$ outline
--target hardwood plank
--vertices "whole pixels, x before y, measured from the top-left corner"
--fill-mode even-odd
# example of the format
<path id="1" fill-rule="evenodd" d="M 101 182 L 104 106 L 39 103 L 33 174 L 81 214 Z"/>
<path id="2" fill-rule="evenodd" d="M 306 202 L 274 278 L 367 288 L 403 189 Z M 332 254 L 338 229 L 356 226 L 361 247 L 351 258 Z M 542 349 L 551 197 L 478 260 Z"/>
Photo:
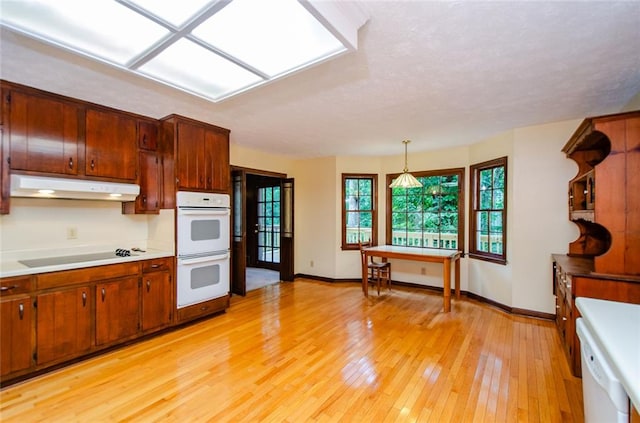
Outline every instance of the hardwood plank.
<path id="1" fill-rule="evenodd" d="M 571 375 L 553 322 L 510 315 L 498 309 L 472 300 L 455 300 L 450 313 L 441 313 L 441 296 L 414 288 L 398 287 L 385 296 L 364 298 L 358 283 L 333 284 L 300 279 L 293 283 L 282 283 L 251 292 L 245 297 L 233 297 L 225 314 L 143 341 L 0 390 L 0 417 L 3 422 L 41 421 L 277 421 L 286 422 L 361 421 L 418 422 L 461 421 L 522 422 L 547 421 L 579 422 L 583 420 L 581 381 Z"/>

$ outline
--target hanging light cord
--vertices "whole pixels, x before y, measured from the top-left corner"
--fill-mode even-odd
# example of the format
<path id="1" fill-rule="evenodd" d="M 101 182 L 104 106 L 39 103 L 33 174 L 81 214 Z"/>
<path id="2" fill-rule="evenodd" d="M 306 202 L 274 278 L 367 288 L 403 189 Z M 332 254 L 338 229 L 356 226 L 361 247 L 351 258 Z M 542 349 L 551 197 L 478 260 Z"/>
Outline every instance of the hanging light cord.
<path id="1" fill-rule="evenodd" d="M 405 165 L 403 171 L 404 173 L 408 172 L 408 168 L 407 153 L 407 145 L 412 141 L 408 140 L 403 140 L 402 142 L 404 143 L 405 149 Z"/>

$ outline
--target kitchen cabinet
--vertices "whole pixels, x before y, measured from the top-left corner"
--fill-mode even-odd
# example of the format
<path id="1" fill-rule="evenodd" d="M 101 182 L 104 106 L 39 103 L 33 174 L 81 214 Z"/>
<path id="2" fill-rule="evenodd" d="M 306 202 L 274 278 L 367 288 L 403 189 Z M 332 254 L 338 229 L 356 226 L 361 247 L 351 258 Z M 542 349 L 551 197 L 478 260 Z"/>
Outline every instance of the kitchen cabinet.
<path id="1" fill-rule="evenodd" d="M 96 284 L 95 330 L 96 334 L 96 345 L 104 345 L 128 339 L 136 335 L 140 327 L 139 318 L 139 276 L 134 276 L 113 281 Z"/>
<path id="2" fill-rule="evenodd" d="M 79 170 L 80 134 L 80 125 L 82 110 L 75 104 L 57 97 L 39 93 L 5 89 L 3 93 L 6 117 L 6 128 L 9 147 L 8 156 L 11 170 L 42 172 L 66 175 L 77 175 Z"/>
<path id="3" fill-rule="evenodd" d="M 140 186 L 140 193 L 134 202 L 127 202 L 123 203 L 123 213 L 128 214 L 158 214 L 160 209 L 161 197 L 162 165 L 161 166 L 159 154 L 155 152 L 141 150 L 139 153 L 139 160 L 140 176 L 138 181 Z"/>
<path id="4" fill-rule="evenodd" d="M 157 147 L 158 137 L 158 123 L 149 121 L 138 120 L 138 147 L 145 150 L 156 151 Z"/>
<path id="5" fill-rule="evenodd" d="M 229 136 L 229 130 L 176 115 L 172 115 L 163 119 L 163 129 L 169 133 L 165 135 L 165 142 L 173 143 L 171 150 L 174 154 L 175 160 L 175 191 L 195 191 L 228 193 L 230 189 Z"/>
<path id="6" fill-rule="evenodd" d="M 32 357 L 33 353 L 32 342 L 32 334 L 33 302 L 31 296 L 22 296 L 14 299 L 2 300 L 0 303 L 1 332 L 2 330 L 0 349 L 1 347 L 1 375 L 5 375 L 10 373 L 28 369 L 32 364 Z"/>
<path id="7" fill-rule="evenodd" d="M 174 305 L 173 296 L 173 271 L 172 259 L 160 259 L 148 261 L 143 265 L 141 306 L 142 312 L 142 332 L 148 332 L 153 331 L 161 328 L 166 327 L 172 323 Z"/>
<path id="8" fill-rule="evenodd" d="M 0 377 L 13 373 L 24 373 L 33 363 L 33 322 L 34 310 L 33 299 L 29 294 L 31 287 L 31 277 L 23 277 L 5 278 L 0 281 Z"/>
<path id="9" fill-rule="evenodd" d="M 44 293 L 37 296 L 36 340 L 37 350 L 36 360 L 38 365 L 73 358 L 89 351 L 92 345 L 91 328 L 92 309 L 91 305 L 93 300 L 91 287 L 87 285 L 70 289 Z"/>
<path id="10" fill-rule="evenodd" d="M 85 172 L 86 176 L 101 177 L 131 181 L 137 180 L 137 148 L 138 144 L 136 136 L 137 122 L 133 117 L 126 114 L 109 110 L 87 109 L 86 114 L 86 129 L 85 142 L 86 146 L 85 161 Z"/>

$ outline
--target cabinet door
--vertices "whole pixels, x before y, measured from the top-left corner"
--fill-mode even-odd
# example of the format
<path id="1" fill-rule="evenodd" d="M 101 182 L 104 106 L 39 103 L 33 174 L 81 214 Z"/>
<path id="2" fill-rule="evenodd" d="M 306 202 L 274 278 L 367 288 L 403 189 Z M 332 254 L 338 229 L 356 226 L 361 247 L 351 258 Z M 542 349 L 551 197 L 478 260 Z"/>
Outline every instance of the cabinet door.
<path id="1" fill-rule="evenodd" d="M 139 281 L 137 276 L 111 282 L 101 283 L 96 285 L 96 308 L 95 312 L 96 326 L 96 345 L 106 344 L 123 339 L 129 338 L 137 333 L 139 326 Z"/>
<path id="2" fill-rule="evenodd" d="M 137 212 L 142 213 L 159 213 L 161 168 L 159 158 L 157 153 L 148 151 L 141 151 L 139 156 L 140 172 L 140 176 L 139 180 L 141 192 L 136 200 Z"/>
<path id="3" fill-rule="evenodd" d="M 0 303 L 0 374 L 5 375 L 17 371 L 29 368 L 32 364 L 32 327 L 33 305 L 31 297 L 16 298 L 18 299 L 4 300 Z"/>
<path id="4" fill-rule="evenodd" d="M 86 134 L 85 175 L 134 181 L 136 179 L 137 157 L 136 119 L 123 114 L 89 109 L 86 113 Z"/>
<path id="5" fill-rule="evenodd" d="M 9 131 L 10 157 L 11 169 L 51 173 L 74 175 L 78 173 L 79 109 L 71 104 L 45 97 L 28 95 L 14 91 L 9 94 Z"/>
<path id="6" fill-rule="evenodd" d="M 151 273 L 147 273 L 143 275 L 142 291 L 142 330 L 147 331 L 167 326 L 171 323 L 171 314 L 173 309 L 171 276 L 169 272 L 155 272 Z"/>
<path id="7" fill-rule="evenodd" d="M 38 309 L 36 321 L 37 344 L 37 363 L 42 364 L 61 359 L 74 357 L 91 349 L 91 296 L 90 287 L 84 286 L 73 289 L 38 295 L 37 300 Z"/>
<path id="8" fill-rule="evenodd" d="M 144 121 L 138 121 L 138 147 L 145 150 L 156 151 L 157 147 L 158 137 L 158 126 L 156 123 Z"/>
<path id="9" fill-rule="evenodd" d="M 229 143 L 228 134 L 211 130 L 207 130 L 205 134 L 205 160 L 206 182 L 206 189 L 216 191 L 229 191 L 230 185 Z"/>
<path id="10" fill-rule="evenodd" d="M 191 189 L 198 190 L 202 190 L 206 189 L 205 182 L 205 169 L 204 164 L 206 159 L 204 142 L 205 136 L 205 129 L 202 127 L 181 122 L 178 125 L 176 166 L 177 190 L 187 190 Z"/>

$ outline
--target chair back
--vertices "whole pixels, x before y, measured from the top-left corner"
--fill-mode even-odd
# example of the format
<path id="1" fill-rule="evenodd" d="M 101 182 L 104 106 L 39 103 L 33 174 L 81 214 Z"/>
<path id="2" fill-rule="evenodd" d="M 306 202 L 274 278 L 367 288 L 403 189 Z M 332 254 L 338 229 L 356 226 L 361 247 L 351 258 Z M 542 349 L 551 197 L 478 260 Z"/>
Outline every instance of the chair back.
<path id="1" fill-rule="evenodd" d="M 366 257 L 364 250 L 364 248 L 371 246 L 371 242 L 369 241 L 367 242 L 360 242 L 358 243 L 361 256 L 361 262 L 362 270 L 363 274 L 367 272 L 367 267 L 368 269 Z"/>

